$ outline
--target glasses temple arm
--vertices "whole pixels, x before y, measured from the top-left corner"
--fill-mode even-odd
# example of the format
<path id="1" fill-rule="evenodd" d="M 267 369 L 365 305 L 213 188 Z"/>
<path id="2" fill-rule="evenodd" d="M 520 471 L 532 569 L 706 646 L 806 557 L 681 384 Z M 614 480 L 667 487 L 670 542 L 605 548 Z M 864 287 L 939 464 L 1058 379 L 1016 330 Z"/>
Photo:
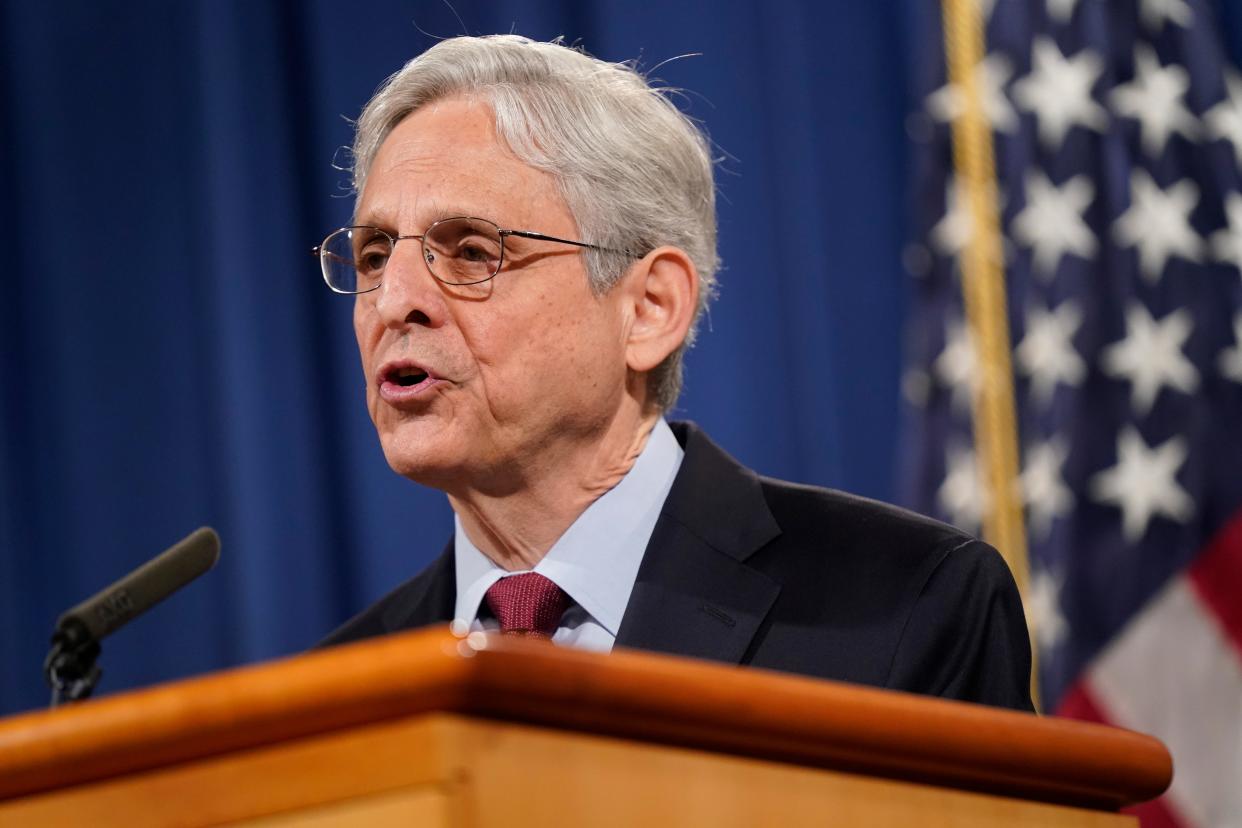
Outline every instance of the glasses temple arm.
<path id="1" fill-rule="evenodd" d="M 323 250 L 322 246 L 317 246 L 312 249 L 311 253 L 318 258 L 327 257 L 343 264 L 347 264 L 356 268 L 356 262 L 345 258 L 329 251 Z"/>
<path id="2" fill-rule="evenodd" d="M 501 236 L 515 236 L 537 240 L 541 240 L 572 245 L 580 247 L 599 251 L 630 255 L 627 251 L 618 250 L 588 243 L 551 236 L 532 231 L 502 230 Z"/>

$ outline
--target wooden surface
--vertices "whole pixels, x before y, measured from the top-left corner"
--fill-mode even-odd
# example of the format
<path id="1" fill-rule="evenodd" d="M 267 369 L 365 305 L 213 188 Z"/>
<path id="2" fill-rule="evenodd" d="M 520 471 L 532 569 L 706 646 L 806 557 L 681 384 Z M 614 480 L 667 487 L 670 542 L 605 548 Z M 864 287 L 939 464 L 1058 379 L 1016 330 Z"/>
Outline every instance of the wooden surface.
<path id="1" fill-rule="evenodd" d="M 634 825 L 725 826 L 837 824 L 860 828 L 900 825 L 965 828 L 1052 826 L 1059 828 L 1133 828 L 1134 819 L 1116 814 L 994 796 L 630 740 L 432 713 L 184 764 L 0 803 L 0 825 L 25 827 L 90 824 L 95 828 L 156 828 L 222 824 L 258 826 L 483 826 Z"/>
<path id="2" fill-rule="evenodd" d="M 1126 731 L 860 687 L 637 652 L 617 652 L 609 656 L 560 648 L 541 642 L 474 635 L 463 641 L 442 630 L 428 630 L 370 641 L 102 699 L 73 707 L 0 719 L 0 800 L 270 744 L 431 713 L 453 713 L 684 747 L 958 789 L 1110 811 L 1160 794 L 1171 778 L 1171 759 L 1158 740 Z"/>

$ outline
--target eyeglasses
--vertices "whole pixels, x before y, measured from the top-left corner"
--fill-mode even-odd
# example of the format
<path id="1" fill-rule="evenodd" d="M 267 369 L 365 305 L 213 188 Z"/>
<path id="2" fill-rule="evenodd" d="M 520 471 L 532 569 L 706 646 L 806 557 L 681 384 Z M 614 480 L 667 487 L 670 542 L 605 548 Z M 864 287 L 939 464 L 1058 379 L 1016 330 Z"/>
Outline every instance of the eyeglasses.
<path id="1" fill-rule="evenodd" d="M 606 252 L 622 252 L 582 242 L 558 238 L 535 232 L 502 229 L 490 220 L 461 216 L 442 219 L 430 225 L 423 234 L 394 236 L 374 226 L 352 226 L 339 229 L 330 234 L 312 251 L 320 260 L 324 280 L 330 289 L 341 294 L 359 294 L 377 289 L 381 285 L 386 266 L 398 241 L 417 238 L 421 242 L 423 259 L 433 277 L 445 284 L 461 286 L 487 282 L 498 273 L 504 263 L 505 239 L 510 236 L 553 242 Z"/>

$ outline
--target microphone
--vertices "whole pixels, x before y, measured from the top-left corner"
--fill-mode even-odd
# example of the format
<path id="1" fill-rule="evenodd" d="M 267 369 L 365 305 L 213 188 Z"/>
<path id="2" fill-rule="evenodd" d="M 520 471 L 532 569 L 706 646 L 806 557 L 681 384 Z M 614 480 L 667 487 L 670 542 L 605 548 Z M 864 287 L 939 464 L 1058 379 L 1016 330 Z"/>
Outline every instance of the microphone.
<path id="1" fill-rule="evenodd" d="M 73 607 L 59 617 L 52 639 L 52 648 L 44 662 L 45 677 L 53 690 L 52 707 L 65 700 L 74 701 L 89 697 L 102 672 L 94 663 L 99 654 L 101 640 L 213 567 L 219 558 L 220 539 L 211 527 L 201 527 L 167 550 L 93 596 Z"/>

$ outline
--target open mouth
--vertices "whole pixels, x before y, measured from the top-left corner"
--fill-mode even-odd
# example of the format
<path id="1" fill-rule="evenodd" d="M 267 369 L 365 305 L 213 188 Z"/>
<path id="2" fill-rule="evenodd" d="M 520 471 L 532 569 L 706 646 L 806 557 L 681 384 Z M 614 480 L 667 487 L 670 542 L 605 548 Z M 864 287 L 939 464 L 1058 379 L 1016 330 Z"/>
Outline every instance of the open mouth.
<path id="1" fill-rule="evenodd" d="M 417 367 L 411 366 L 412 367 L 400 368 L 390 373 L 390 381 L 402 387 L 411 387 L 419 384 L 425 381 L 429 376 L 427 372 Z"/>
<path id="2" fill-rule="evenodd" d="M 436 384 L 437 377 L 427 370 L 414 362 L 391 362 L 383 368 L 379 376 L 380 395 L 391 402 L 406 401 L 421 397 L 425 391 Z"/>

